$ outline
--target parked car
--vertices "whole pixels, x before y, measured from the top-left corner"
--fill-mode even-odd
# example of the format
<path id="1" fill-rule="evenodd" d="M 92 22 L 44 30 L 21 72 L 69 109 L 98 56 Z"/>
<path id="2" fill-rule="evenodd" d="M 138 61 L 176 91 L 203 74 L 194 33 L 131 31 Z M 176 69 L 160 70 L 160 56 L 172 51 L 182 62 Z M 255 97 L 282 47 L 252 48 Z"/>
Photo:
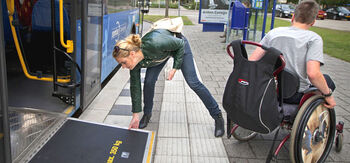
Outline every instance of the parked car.
<path id="1" fill-rule="evenodd" d="M 325 11 L 321 10 L 319 10 L 318 13 L 317 18 L 323 20 L 326 18 L 327 14 Z"/>
<path id="2" fill-rule="evenodd" d="M 330 7 L 332 8 L 328 8 L 325 10 L 327 14 L 327 18 L 335 20 L 344 19 L 350 20 L 350 12 L 347 8 L 343 7 Z"/>
<path id="3" fill-rule="evenodd" d="M 294 15 L 295 7 L 293 5 L 287 4 L 277 4 L 276 7 L 275 14 L 280 17 L 292 17 L 293 13 Z"/>

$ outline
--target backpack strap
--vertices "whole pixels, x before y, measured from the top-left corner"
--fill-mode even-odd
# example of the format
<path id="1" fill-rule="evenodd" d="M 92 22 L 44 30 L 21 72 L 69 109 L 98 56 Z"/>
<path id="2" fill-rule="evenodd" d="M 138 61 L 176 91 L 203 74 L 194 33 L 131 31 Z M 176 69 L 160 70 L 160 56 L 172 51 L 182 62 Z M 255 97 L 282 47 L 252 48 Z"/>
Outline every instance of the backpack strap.
<path id="1" fill-rule="evenodd" d="M 238 59 L 242 59 L 242 57 L 246 58 L 247 60 L 247 53 L 245 47 L 243 45 L 241 40 L 239 39 L 237 40 L 235 40 L 231 42 L 231 46 L 233 50 L 234 54 L 234 56 L 240 58 Z"/>
<path id="2" fill-rule="evenodd" d="M 270 47 L 266 49 L 265 48 L 266 52 L 263 58 L 261 58 L 262 60 L 262 62 L 267 63 L 267 64 L 275 66 L 276 62 L 279 57 L 281 53 L 281 52 L 276 49 L 272 47 Z M 278 68 L 274 68 L 274 70 L 276 69 Z"/>

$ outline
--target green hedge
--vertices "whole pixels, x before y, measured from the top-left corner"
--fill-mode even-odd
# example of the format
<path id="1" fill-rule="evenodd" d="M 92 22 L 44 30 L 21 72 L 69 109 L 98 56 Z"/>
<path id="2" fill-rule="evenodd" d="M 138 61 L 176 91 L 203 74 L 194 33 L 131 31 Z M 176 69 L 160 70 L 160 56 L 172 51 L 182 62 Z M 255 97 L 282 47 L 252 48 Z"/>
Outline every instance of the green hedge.
<path id="1" fill-rule="evenodd" d="M 178 7 L 178 3 L 169 3 L 169 8 L 177 9 Z M 151 8 L 159 8 L 159 4 L 157 3 L 153 3 L 152 1 Z M 165 8 L 165 4 L 162 4 L 161 2 L 160 7 L 161 8 Z"/>

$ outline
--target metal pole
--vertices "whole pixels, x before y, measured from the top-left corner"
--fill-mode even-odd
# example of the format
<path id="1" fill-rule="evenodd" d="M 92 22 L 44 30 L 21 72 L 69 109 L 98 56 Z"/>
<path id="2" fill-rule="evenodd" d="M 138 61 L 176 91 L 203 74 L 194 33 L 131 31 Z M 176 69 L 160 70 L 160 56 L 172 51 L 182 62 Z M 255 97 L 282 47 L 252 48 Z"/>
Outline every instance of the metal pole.
<path id="1" fill-rule="evenodd" d="M 261 39 L 265 36 L 265 32 L 266 24 L 267 16 L 268 4 L 268 0 L 265 0 L 265 4 L 264 15 L 263 25 L 262 30 L 262 34 Z"/>
<path id="2" fill-rule="evenodd" d="M 56 53 L 55 46 L 56 48 L 55 40 L 56 30 L 56 26 L 55 7 L 55 0 L 51 0 L 51 20 L 52 36 L 52 40 L 53 48 L 52 46 L 53 58 L 53 86 L 54 90 L 53 94 L 57 94 L 58 88 L 57 83 L 56 85 L 57 80 L 57 76 L 56 59 Z"/>
<path id="3" fill-rule="evenodd" d="M 256 36 L 257 24 L 257 20 L 259 12 L 259 10 L 257 9 L 255 9 L 255 17 L 254 26 L 253 39 L 255 42 Z"/>
<path id="4" fill-rule="evenodd" d="M 4 17 L 0 16 L 0 91 L 0 103 L 0 151 L 3 151 L 3 153 L 0 153 L 0 162 L 9 163 L 11 163 L 11 156 L 10 133 L 8 117 L 8 102 L 7 81 L 6 62 L 5 53 L 4 48 L 5 50 L 3 27 L 3 18 Z M 2 10 L 2 6 L 1 6 L 0 10 L 1 16 L 3 12 Z M 0 2 L 2 5 L 6 3 L 1 2 L 5 0 L 0 0 Z"/>
<path id="5" fill-rule="evenodd" d="M 271 25 L 270 29 L 272 30 L 274 27 L 275 13 L 276 4 L 276 0 L 274 0 L 273 3 L 272 17 L 271 21 Z"/>
<path id="6" fill-rule="evenodd" d="M 228 7 L 228 17 L 226 25 L 226 33 L 225 42 L 228 43 L 230 38 L 231 30 L 232 18 L 233 10 L 232 12 L 233 8 L 234 3 L 233 0 L 230 0 Z"/>
<path id="7" fill-rule="evenodd" d="M 180 0 L 178 0 L 178 16 L 180 16 Z"/>
<path id="8" fill-rule="evenodd" d="M 85 92 L 85 86 L 86 88 L 85 82 L 86 79 L 85 74 L 88 72 L 86 72 L 87 54 L 87 31 L 88 17 L 88 1 L 84 0 L 82 0 L 81 3 L 82 7 L 81 5 L 81 69 L 82 67 L 81 74 L 81 81 L 80 98 L 80 102 L 81 110 L 84 110 L 87 104 L 85 104 L 84 97 L 85 95 L 86 97 L 88 92 Z"/>

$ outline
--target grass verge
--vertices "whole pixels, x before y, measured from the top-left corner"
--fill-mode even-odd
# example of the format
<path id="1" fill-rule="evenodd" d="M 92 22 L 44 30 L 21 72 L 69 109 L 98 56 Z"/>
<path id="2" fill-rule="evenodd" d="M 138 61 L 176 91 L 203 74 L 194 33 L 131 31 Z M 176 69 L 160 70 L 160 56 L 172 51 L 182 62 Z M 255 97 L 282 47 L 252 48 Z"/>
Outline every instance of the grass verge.
<path id="1" fill-rule="evenodd" d="M 151 22 L 154 22 L 163 18 L 165 18 L 164 16 L 158 15 L 144 15 L 144 20 Z M 186 25 L 194 25 L 191 21 L 187 16 L 181 16 L 183 20 L 185 26 Z M 170 16 L 170 18 L 175 18 L 179 16 L 177 16 Z"/>

